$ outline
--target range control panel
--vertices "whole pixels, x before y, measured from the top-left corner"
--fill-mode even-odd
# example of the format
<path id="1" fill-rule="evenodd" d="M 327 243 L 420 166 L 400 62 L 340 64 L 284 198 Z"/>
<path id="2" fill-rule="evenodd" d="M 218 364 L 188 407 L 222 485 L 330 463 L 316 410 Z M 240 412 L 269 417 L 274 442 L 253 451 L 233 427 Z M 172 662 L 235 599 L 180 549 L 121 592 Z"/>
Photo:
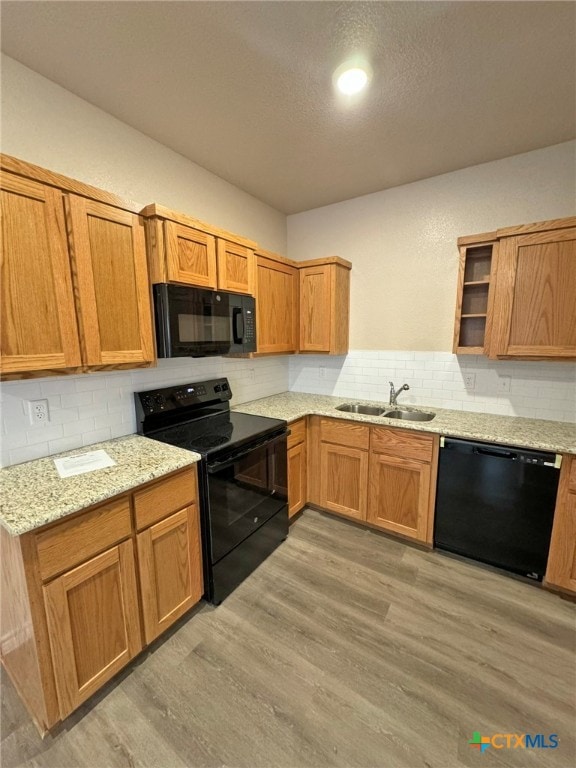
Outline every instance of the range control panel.
<path id="1" fill-rule="evenodd" d="M 186 408 L 192 406 L 200 407 L 212 402 L 223 402 L 231 399 L 232 395 L 228 380 L 224 378 L 185 384 L 165 388 L 134 393 L 138 426 L 145 417 Z"/>

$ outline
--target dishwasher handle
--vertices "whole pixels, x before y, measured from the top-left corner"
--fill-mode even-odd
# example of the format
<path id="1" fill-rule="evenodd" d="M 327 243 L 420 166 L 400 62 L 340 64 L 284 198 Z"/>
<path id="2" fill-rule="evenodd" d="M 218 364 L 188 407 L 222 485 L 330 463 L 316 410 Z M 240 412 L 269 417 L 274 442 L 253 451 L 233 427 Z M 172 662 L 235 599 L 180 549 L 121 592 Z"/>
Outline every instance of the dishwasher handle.
<path id="1" fill-rule="evenodd" d="M 473 449 L 473 453 L 481 455 L 506 459 L 515 460 L 518 458 L 518 453 L 505 450 L 500 450 L 492 448 L 474 447 Z"/>

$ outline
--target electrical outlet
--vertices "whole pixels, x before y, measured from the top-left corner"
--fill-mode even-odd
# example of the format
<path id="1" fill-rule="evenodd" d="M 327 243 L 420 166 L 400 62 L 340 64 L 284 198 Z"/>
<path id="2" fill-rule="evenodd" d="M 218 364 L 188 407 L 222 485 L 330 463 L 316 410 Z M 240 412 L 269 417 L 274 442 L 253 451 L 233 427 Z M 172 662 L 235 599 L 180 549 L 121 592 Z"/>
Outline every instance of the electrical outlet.
<path id="1" fill-rule="evenodd" d="M 40 400 L 30 401 L 28 403 L 28 415 L 30 424 L 35 425 L 47 424 L 49 421 L 49 409 L 48 402 L 45 398 Z"/>
<path id="2" fill-rule="evenodd" d="M 252 383 L 256 382 L 255 381 L 255 370 L 253 367 L 249 369 L 248 374 L 248 380 Z"/>
<path id="3" fill-rule="evenodd" d="M 325 366 L 319 366 L 319 379 L 325 379 L 326 377 L 326 370 Z"/>
<path id="4" fill-rule="evenodd" d="M 463 379 L 466 390 L 470 391 L 475 389 L 476 373 L 463 373 Z"/>
<path id="5" fill-rule="evenodd" d="M 510 392 L 511 384 L 511 376 L 499 376 L 497 384 L 497 392 L 502 393 L 506 393 Z"/>

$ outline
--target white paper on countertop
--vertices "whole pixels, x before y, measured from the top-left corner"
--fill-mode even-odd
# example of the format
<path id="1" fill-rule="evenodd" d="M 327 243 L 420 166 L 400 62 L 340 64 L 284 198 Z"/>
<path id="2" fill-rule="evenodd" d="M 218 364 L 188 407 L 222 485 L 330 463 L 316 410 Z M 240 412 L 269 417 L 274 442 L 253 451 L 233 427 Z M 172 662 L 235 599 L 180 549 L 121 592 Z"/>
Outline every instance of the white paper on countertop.
<path id="1" fill-rule="evenodd" d="M 116 461 L 110 457 L 104 449 L 94 451 L 69 457 L 59 458 L 53 460 L 60 477 L 65 478 L 116 465 Z"/>

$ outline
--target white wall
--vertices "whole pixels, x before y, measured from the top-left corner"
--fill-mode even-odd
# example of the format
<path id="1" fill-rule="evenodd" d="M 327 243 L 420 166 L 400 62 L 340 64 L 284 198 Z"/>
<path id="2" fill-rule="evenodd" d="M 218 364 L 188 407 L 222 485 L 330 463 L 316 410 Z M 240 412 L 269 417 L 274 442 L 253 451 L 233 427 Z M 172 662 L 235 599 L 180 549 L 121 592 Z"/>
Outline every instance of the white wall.
<path id="1" fill-rule="evenodd" d="M 570 142 L 361 197 L 288 217 L 288 255 L 299 260 L 338 254 L 352 262 L 350 348 L 356 350 L 450 351 L 452 346 L 458 259 L 457 238 L 506 226 L 573 215 L 576 211 L 576 142 Z"/>
<path id="2" fill-rule="evenodd" d="M 406 381 L 412 389 L 401 396 L 402 402 L 433 406 L 576 422 L 576 366 L 570 363 L 494 362 L 482 357 L 451 355 L 458 261 L 457 237 L 512 225 L 573 215 L 576 211 L 576 142 L 569 142 L 302 213 L 288 216 L 288 254 L 297 261 L 336 254 L 352 261 L 351 282 L 350 355 L 331 359 L 313 356 L 294 358 L 290 363 L 290 389 L 383 401 L 388 401 L 389 379 L 398 386 Z M 475 386 L 465 385 L 464 375 L 474 373 Z M 510 392 L 504 390 L 509 376 Z"/>
<path id="3" fill-rule="evenodd" d="M 284 215 L 9 58 L 2 55 L 2 151 L 143 204 L 156 202 L 257 241 L 262 247 L 281 253 L 286 253 L 286 219 Z M 288 384 L 288 360 L 284 358 L 248 361 L 211 358 L 200 360 L 161 360 L 157 369 L 66 377 L 53 377 L 35 380 L 3 383 L 0 388 L 2 415 L 0 458 L 3 466 L 135 432 L 133 391 L 224 375 L 229 376 L 236 403 L 287 390 Z M 51 422 L 46 426 L 30 426 L 27 415 L 27 400 L 48 398 Z"/>
<path id="4" fill-rule="evenodd" d="M 2 152 L 47 168 L 145 205 L 155 202 L 257 241 L 262 247 L 282 254 L 286 254 L 286 218 L 283 214 L 90 104 L 3 54 L 1 60 Z"/>

